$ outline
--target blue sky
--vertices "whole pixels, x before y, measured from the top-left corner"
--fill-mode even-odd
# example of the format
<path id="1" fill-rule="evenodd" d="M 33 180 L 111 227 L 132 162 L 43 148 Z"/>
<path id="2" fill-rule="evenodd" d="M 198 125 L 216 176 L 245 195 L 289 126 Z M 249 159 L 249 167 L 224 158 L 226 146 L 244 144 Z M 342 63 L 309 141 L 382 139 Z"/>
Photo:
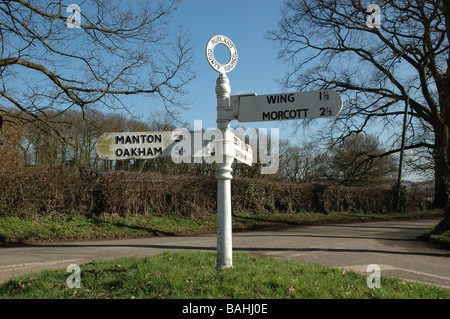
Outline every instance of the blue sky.
<path id="1" fill-rule="evenodd" d="M 174 31 L 180 24 L 190 34 L 194 48 L 194 63 L 192 68 L 199 75 L 185 88 L 190 92 L 188 98 L 194 101 L 189 110 L 181 113 L 183 119 L 193 127 L 195 120 L 202 120 L 203 128 L 209 128 L 216 127 L 216 106 L 215 83 L 219 74 L 209 66 L 205 53 L 206 44 L 210 38 L 216 35 L 224 35 L 231 39 L 237 48 L 238 60 L 236 67 L 227 75 L 230 81 L 231 95 L 250 93 L 265 94 L 285 92 L 275 80 L 285 74 L 287 66 L 277 59 L 277 49 L 272 41 L 265 39 L 265 35 L 268 31 L 276 28 L 281 15 L 282 0 L 183 0 L 180 4 L 171 21 Z M 150 111 L 162 107 L 154 100 L 139 100 L 134 110 L 146 117 Z M 279 122 L 263 123 L 259 122 L 243 125 L 233 120 L 232 127 L 238 126 L 262 128 L 281 127 L 288 127 Z M 226 63 L 228 53 L 224 46 L 218 45 L 215 50 L 216 57 L 219 62 Z M 287 128 L 280 128 L 281 136 L 291 131 Z"/>
<path id="2" fill-rule="evenodd" d="M 189 93 L 187 98 L 193 102 L 188 111 L 181 111 L 181 118 L 188 123 L 190 129 L 194 128 L 194 120 L 201 120 L 203 129 L 215 128 L 217 115 L 216 104 L 215 85 L 218 73 L 209 66 L 205 53 L 206 44 L 214 35 L 224 35 L 231 39 L 237 48 L 238 60 L 236 67 L 227 75 L 230 81 L 231 95 L 254 93 L 258 95 L 287 92 L 275 80 L 282 78 L 288 70 L 289 66 L 277 59 L 278 48 L 275 43 L 266 38 L 267 32 L 276 29 L 281 18 L 281 11 L 284 0 L 182 0 L 172 18 L 170 22 L 174 32 L 178 34 L 178 26 L 182 25 L 184 30 L 190 35 L 194 49 L 194 63 L 191 68 L 197 73 L 197 77 L 185 88 Z M 297 121 L 241 123 L 235 121 L 231 122 L 231 127 L 242 126 L 246 128 L 279 128 L 280 137 L 289 139 L 292 144 L 299 144 L 312 139 L 308 138 L 322 128 L 329 126 L 329 121 L 325 119 L 315 119 L 310 129 L 294 131 L 291 126 Z M 136 105 L 132 111 L 144 120 L 148 118 L 151 112 L 163 108 L 163 104 L 155 99 L 137 97 L 133 101 Z M 227 63 L 228 53 L 224 46 L 216 46 L 215 53 L 217 60 L 221 63 Z M 377 127 L 372 127 L 371 133 L 377 134 Z"/>

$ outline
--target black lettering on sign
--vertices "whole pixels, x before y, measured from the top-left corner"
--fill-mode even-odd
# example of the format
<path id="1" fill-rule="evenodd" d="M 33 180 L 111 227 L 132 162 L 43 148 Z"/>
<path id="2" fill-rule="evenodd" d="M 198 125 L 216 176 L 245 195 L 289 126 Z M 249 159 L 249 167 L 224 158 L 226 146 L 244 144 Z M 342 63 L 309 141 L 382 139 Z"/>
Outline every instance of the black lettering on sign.
<path id="1" fill-rule="evenodd" d="M 326 115 L 325 112 L 325 108 L 320 108 L 321 113 L 320 116 L 325 116 Z"/>
<path id="2" fill-rule="evenodd" d="M 327 107 L 328 108 L 323 108 L 323 107 L 319 109 L 321 111 L 320 116 L 328 116 L 326 115 L 331 116 L 332 114 L 332 110 Z"/>
<path id="3" fill-rule="evenodd" d="M 123 144 L 125 143 L 124 136 L 116 136 L 115 143 L 115 144 L 119 144 L 119 141 L 122 145 Z"/>
<path id="4" fill-rule="evenodd" d="M 320 91 L 319 94 L 319 100 L 329 100 L 329 95 L 328 91 Z"/>
<path id="5" fill-rule="evenodd" d="M 155 157 L 163 154 L 163 150 L 162 147 L 155 147 L 153 148 L 149 147 L 147 148 L 143 147 L 141 148 L 122 148 L 124 149 L 119 148 L 115 150 L 115 155 L 118 157 Z"/>
<path id="6" fill-rule="evenodd" d="M 269 120 L 267 121 L 274 120 L 280 120 L 297 119 L 306 118 L 307 116 L 307 111 L 310 109 L 296 109 L 294 110 L 275 111 L 263 112 L 262 115 L 262 120 L 264 121 Z"/>
<path id="7" fill-rule="evenodd" d="M 160 148 L 154 148 L 154 155 L 156 156 L 158 154 L 162 154 L 163 152 L 162 147 L 158 147 Z"/>
<path id="8" fill-rule="evenodd" d="M 161 134 L 157 134 L 149 135 L 143 134 L 141 135 L 135 135 L 129 136 L 131 135 L 123 136 L 116 136 L 115 139 L 115 144 L 141 144 L 148 143 L 146 144 L 157 143 L 162 143 L 162 136 Z"/>
<path id="9" fill-rule="evenodd" d="M 290 102 L 291 103 L 295 101 L 295 97 L 293 93 L 289 94 L 286 94 L 270 95 L 267 96 L 267 103 L 270 104 L 275 104 L 286 103 Z"/>
<path id="10" fill-rule="evenodd" d="M 283 112 L 282 111 L 278 111 L 277 114 L 278 119 L 283 119 Z"/>

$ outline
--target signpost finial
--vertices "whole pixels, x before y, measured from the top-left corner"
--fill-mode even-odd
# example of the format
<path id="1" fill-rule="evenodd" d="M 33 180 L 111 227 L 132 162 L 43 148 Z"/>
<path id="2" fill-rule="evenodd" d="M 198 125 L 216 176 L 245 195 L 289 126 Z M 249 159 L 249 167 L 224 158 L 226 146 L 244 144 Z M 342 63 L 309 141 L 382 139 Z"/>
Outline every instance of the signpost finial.
<path id="1" fill-rule="evenodd" d="M 216 35 L 209 40 L 206 47 L 206 55 L 209 65 L 215 70 L 221 74 L 225 75 L 232 70 L 233 70 L 237 63 L 237 59 L 238 57 L 236 48 L 232 41 L 228 37 L 221 35 Z M 217 44 L 221 44 L 225 45 L 229 52 L 230 56 L 228 63 L 224 65 L 219 63 L 216 59 L 214 55 L 214 49 Z"/>

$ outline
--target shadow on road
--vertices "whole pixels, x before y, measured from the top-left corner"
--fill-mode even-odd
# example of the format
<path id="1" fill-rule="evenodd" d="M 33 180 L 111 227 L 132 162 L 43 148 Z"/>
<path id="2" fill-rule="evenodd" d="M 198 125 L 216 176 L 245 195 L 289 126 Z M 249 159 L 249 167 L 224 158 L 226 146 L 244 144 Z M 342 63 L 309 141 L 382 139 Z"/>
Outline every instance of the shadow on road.
<path id="1" fill-rule="evenodd" d="M 326 252 L 349 253 L 378 253 L 382 254 L 407 255 L 437 257 L 450 257 L 450 253 L 446 250 L 441 253 L 423 252 L 393 251 L 389 250 L 363 249 L 330 248 L 294 248 L 276 247 L 266 248 L 260 247 L 250 248 L 234 247 L 233 251 L 252 252 L 294 252 L 298 253 L 303 252 Z M 140 244 L 113 244 L 110 242 L 103 244 L 85 244 L 71 243 L 51 244 L 51 247 L 65 248 L 84 247 L 87 249 L 91 247 L 94 248 L 99 248 L 103 247 L 108 248 L 135 248 L 150 249 L 173 250 L 186 250 L 209 251 L 216 251 L 216 247 L 193 246 L 175 245 Z M 49 247 L 49 245 L 45 245 L 33 244 L 32 247 Z"/>

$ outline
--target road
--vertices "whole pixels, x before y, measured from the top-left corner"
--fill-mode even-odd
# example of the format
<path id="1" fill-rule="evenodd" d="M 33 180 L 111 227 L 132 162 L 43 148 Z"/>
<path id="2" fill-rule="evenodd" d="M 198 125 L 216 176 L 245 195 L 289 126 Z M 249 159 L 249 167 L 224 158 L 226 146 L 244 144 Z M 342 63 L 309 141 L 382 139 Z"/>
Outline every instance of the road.
<path id="1" fill-rule="evenodd" d="M 439 222 L 438 218 L 425 220 L 401 221 L 390 221 L 363 223 L 322 225 L 293 227 L 274 231 L 239 232 L 233 234 L 233 250 L 278 258 L 298 260 L 348 269 L 364 273 L 369 264 L 378 264 L 381 269 L 381 276 L 392 276 L 414 281 L 429 283 L 450 290 L 450 251 L 437 248 L 430 244 L 417 240 L 417 236 L 434 227 Z M 40 244 L 32 244 L 19 247 L 0 247 L 0 284 L 14 276 L 47 269 L 64 269 L 70 264 L 82 264 L 92 260 L 111 259 L 124 256 L 144 256 L 156 254 L 166 251 L 191 250 L 216 251 L 216 235 L 212 234 L 192 237 L 162 237 L 139 239 L 113 240 Z"/>

